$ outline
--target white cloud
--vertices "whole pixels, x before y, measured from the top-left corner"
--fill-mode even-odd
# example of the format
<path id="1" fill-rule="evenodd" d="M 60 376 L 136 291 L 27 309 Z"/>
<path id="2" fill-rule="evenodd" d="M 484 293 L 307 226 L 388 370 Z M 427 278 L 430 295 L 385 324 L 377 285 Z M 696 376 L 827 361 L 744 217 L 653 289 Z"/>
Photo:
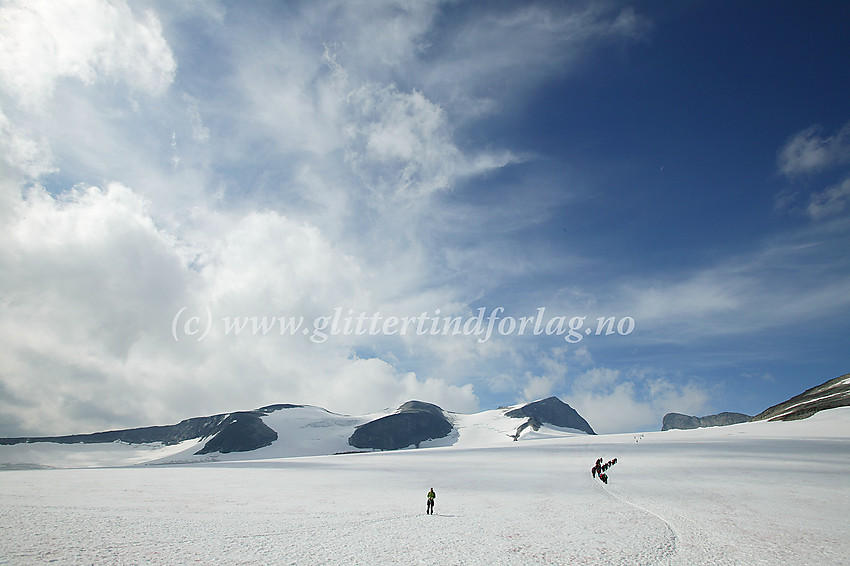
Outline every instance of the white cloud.
<path id="1" fill-rule="evenodd" d="M 306 223 L 294 221 L 272 211 L 252 212 L 241 218 L 235 218 L 233 224 L 198 261 L 206 265 L 200 273 L 209 288 L 209 299 L 217 305 L 227 306 L 233 313 L 249 310 L 284 312 L 313 310 L 309 305 L 317 305 L 325 309 L 342 304 L 353 305 L 364 303 L 361 269 L 356 259 L 339 252 L 328 242 L 317 228 Z"/>
<path id="2" fill-rule="evenodd" d="M 541 4 L 507 5 L 468 15 L 450 26 L 451 35 L 433 46 L 440 56 L 421 71 L 424 84 L 443 93 L 442 98 L 452 101 L 458 107 L 457 119 L 478 118 L 484 111 L 497 109 L 497 101 L 534 87 L 542 77 L 566 74 L 587 55 L 590 48 L 604 42 L 623 40 L 634 41 L 643 37 L 649 27 L 647 20 L 628 7 L 616 12 L 604 4 L 596 3 L 583 8 L 562 10 Z"/>
<path id="3" fill-rule="evenodd" d="M 829 136 L 824 136 L 822 126 L 812 126 L 799 132 L 789 139 L 779 153 L 778 162 L 780 173 L 790 176 L 815 172 L 850 163 L 850 123 L 846 123 L 836 134 Z"/>
<path id="4" fill-rule="evenodd" d="M 5 337 L 0 348 L 0 374 L 9 397 L 2 402 L 4 413 L 15 416 L 15 430 L 46 433 L 76 432 L 118 425 L 139 425 L 201 414 L 253 407 L 278 401 L 313 403 L 341 412 L 366 412 L 415 398 L 437 402 L 449 410 L 468 411 L 478 407 L 472 386 L 397 370 L 385 360 L 352 356 L 354 337 L 338 336 L 323 344 L 313 344 L 303 335 L 225 335 L 219 320 L 226 316 L 304 316 L 309 326 L 315 316 L 329 314 L 332 306 L 368 304 L 364 275 L 356 259 L 336 250 L 316 227 L 268 211 L 232 217 L 226 222 L 199 219 L 195 229 L 224 227 L 225 233 L 187 243 L 155 226 L 147 200 L 117 182 L 104 189 L 80 187 L 54 198 L 42 189 L 33 189 L 18 203 L 15 220 L 3 226 L 4 247 L 0 251 L 0 292 L 5 299 L 0 308 L 0 330 Z M 209 307 L 217 325 L 214 333 L 201 342 L 181 334 L 177 344 L 171 334 L 171 320 L 182 306 L 191 315 Z M 10 402 L 14 399 L 42 399 L 31 405 Z"/>
<path id="5" fill-rule="evenodd" d="M 368 359 L 356 359 L 345 365 L 329 382 L 325 384 L 305 382 L 310 398 L 325 399 L 329 407 L 346 407 L 348 412 L 363 414 L 380 409 L 378 402 L 393 408 L 408 400 L 416 399 L 434 403 L 449 411 L 462 412 L 472 412 L 478 409 L 478 401 L 470 384 L 459 386 L 450 385 L 439 379 L 419 380 L 414 373 L 399 374 L 391 365 L 381 359 L 372 358 Z"/>
<path id="6" fill-rule="evenodd" d="M 1 159 L 5 164 L 4 168 L 9 167 L 18 173 L 33 179 L 56 170 L 52 165 L 53 159 L 48 143 L 44 140 L 38 141 L 10 122 L 0 108 L 0 146 L 3 150 Z M 18 175 L 9 175 L 10 179 Z"/>
<path id="7" fill-rule="evenodd" d="M 540 399 L 546 398 L 552 395 L 555 388 L 561 384 L 562 380 L 551 376 L 533 376 L 527 375 L 526 382 L 522 390 L 522 399 L 529 401 L 534 401 Z"/>
<path id="8" fill-rule="evenodd" d="M 162 35 L 162 30 L 157 17 L 151 10 L 137 16 L 124 1 L 109 2 L 101 0 L 53 1 L 48 0 L 34 1 L 13 0 L 5 3 L 0 11 L 0 76 L 6 89 L 25 105 L 38 105 L 52 94 L 55 83 L 63 77 L 75 78 L 90 85 L 100 78 L 119 79 L 135 89 L 155 95 L 163 92 L 172 82 L 176 69 L 172 53 Z"/>
<path id="9" fill-rule="evenodd" d="M 2 227 L 4 245 L 0 250 L 0 286 L 4 300 L 0 308 L 0 331 L 3 335 L 0 371 L 6 386 L 20 397 L 41 400 L 33 409 L 5 406 L 4 411 L 20 416 L 19 427 L 58 432 L 69 426 L 68 420 L 92 423 L 81 415 L 68 415 L 77 402 L 100 402 L 104 413 L 133 412 L 137 402 L 132 400 L 146 389 L 143 383 L 132 383 L 133 375 L 124 367 L 138 341 L 147 334 L 160 332 L 161 314 L 179 304 L 180 290 L 185 278 L 183 264 L 171 237 L 157 229 L 146 210 L 148 203 L 121 184 L 112 184 L 105 190 L 94 188 L 77 188 L 56 199 L 37 187 L 16 203 L 14 218 Z"/>
<path id="10" fill-rule="evenodd" d="M 430 101 L 420 92 L 402 93 L 394 86 L 384 87 L 370 84 L 357 89 L 347 97 L 355 118 L 343 128 L 348 138 L 346 159 L 358 173 L 379 202 L 392 206 L 418 204 L 433 193 L 450 189 L 458 179 L 478 175 L 519 160 L 508 152 L 485 152 L 472 156 L 466 156 L 457 148 L 447 114 L 437 105 Z"/>
<path id="11" fill-rule="evenodd" d="M 25 319 L 31 313 L 42 313 L 62 329 L 90 342 L 92 346 L 103 345 L 116 354 L 126 353 L 138 331 L 150 328 L 153 323 L 148 314 L 173 299 L 174 284 L 182 279 L 182 260 L 174 251 L 173 238 L 157 229 L 147 211 L 148 203 L 126 187 L 115 182 L 104 191 L 94 187 L 73 189 L 56 199 L 37 187 L 29 191 L 18 207 L 17 218 L 3 228 L 5 245 L 2 251 L 4 295 L 10 299 L 7 305 Z"/>
<path id="12" fill-rule="evenodd" d="M 643 282 L 630 288 L 629 314 L 643 323 L 660 320 L 669 321 L 676 318 L 686 320 L 713 314 L 728 313 L 742 304 L 741 287 L 747 283 L 741 276 L 722 267 L 718 269 L 705 269 L 681 281 L 673 282 L 666 280 L 657 284 Z"/>
<path id="13" fill-rule="evenodd" d="M 822 126 L 812 126 L 794 135 L 779 152 L 778 164 L 780 172 L 795 182 L 803 175 L 828 174 L 838 173 L 838 181 L 819 191 L 814 191 L 806 195 L 805 185 L 782 190 L 775 198 L 775 210 L 782 212 L 791 212 L 804 215 L 815 221 L 820 221 L 842 215 L 845 211 L 850 210 L 850 178 L 845 167 L 850 163 L 850 121 L 832 135 L 824 135 Z"/>
<path id="14" fill-rule="evenodd" d="M 670 411 L 702 416 L 710 399 L 706 390 L 694 382 L 676 383 L 664 377 L 653 376 L 653 372 L 645 370 L 631 370 L 623 374 L 620 370 L 598 367 L 587 371 L 574 381 L 571 391 L 566 397 L 568 401 L 591 425 L 597 433 L 603 433 L 660 430 L 662 416 Z"/>
<path id="15" fill-rule="evenodd" d="M 352 104 L 360 118 L 348 128 L 349 142 L 347 159 L 363 177 L 368 187 L 393 201 L 404 202 L 417 199 L 450 187 L 455 176 L 456 165 L 462 157 L 452 141 L 451 130 L 444 112 L 418 92 L 400 93 L 393 87 L 382 88 L 368 85 L 351 94 Z"/>
<path id="16" fill-rule="evenodd" d="M 807 214 L 814 220 L 820 220 L 827 217 L 838 215 L 846 210 L 850 210 L 850 176 L 840 183 L 818 192 L 811 195 L 810 200 L 806 209 Z"/>
<path id="17" fill-rule="evenodd" d="M 845 291 L 850 282 L 845 272 L 846 263 L 842 251 L 848 228 L 847 224 L 839 222 L 833 225 L 813 226 L 763 241 L 750 250 L 714 263 L 695 267 L 690 274 L 678 272 L 675 279 L 669 274 L 630 281 L 621 287 L 621 296 L 607 305 L 608 312 L 620 312 L 636 319 L 637 331 L 628 339 L 688 343 L 692 344 L 719 336 L 739 336 L 785 328 L 795 328 L 801 324 L 826 319 L 831 314 L 850 305 L 850 297 Z M 845 197 L 839 192 L 836 199 Z M 842 206 L 838 200 L 833 206 Z"/>
<path id="18" fill-rule="evenodd" d="M 556 389 L 560 388 L 563 384 L 569 368 L 567 361 L 569 357 L 569 349 L 562 347 L 555 347 L 546 352 L 540 353 L 535 356 L 536 365 L 541 371 L 541 375 L 533 375 L 527 371 L 520 384 L 522 397 L 517 401 L 529 402 L 548 397 L 555 394 Z"/>
<path id="19" fill-rule="evenodd" d="M 342 51 L 345 66 L 356 68 L 358 75 L 387 78 L 385 74 L 390 70 L 407 68 L 415 58 L 430 47 L 427 36 L 440 10 L 441 0 L 424 0 L 417 2 L 407 2 L 403 0 L 383 0 L 371 2 L 352 2 L 338 1 L 323 3 L 309 3 L 302 13 L 304 18 L 315 26 L 312 31 L 332 38 Z"/>

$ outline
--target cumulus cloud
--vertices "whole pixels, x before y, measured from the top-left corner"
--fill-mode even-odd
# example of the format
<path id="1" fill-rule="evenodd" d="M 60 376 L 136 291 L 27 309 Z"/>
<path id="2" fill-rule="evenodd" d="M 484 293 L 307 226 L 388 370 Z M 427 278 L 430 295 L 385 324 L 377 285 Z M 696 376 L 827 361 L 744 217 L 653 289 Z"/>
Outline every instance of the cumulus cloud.
<path id="1" fill-rule="evenodd" d="M 626 372 L 597 366 L 587 371 L 576 379 L 568 396 L 569 402 L 591 425 L 597 433 L 622 432 L 640 430 L 660 430 L 662 416 L 668 412 L 678 412 L 697 415 L 703 415 L 710 397 L 706 389 L 695 382 L 676 383 L 663 376 L 658 376 L 645 369 L 633 369 Z"/>
<path id="2" fill-rule="evenodd" d="M 516 400 L 520 402 L 529 402 L 555 395 L 563 386 L 572 363 L 576 361 L 581 362 L 586 359 L 587 351 L 584 347 L 574 352 L 567 348 L 558 346 L 552 348 L 547 351 L 538 353 L 535 357 L 536 366 L 540 369 L 540 374 L 536 375 L 527 371 L 519 382 L 521 396 Z"/>
<path id="3" fill-rule="evenodd" d="M 110 394 L 121 390 L 122 397 L 134 390 L 124 366 L 139 338 L 160 328 L 159 313 L 176 305 L 184 275 L 182 258 L 175 252 L 172 238 L 158 229 L 146 211 L 147 203 L 129 189 L 116 183 L 103 190 L 93 187 L 78 187 L 56 198 L 40 188 L 31 188 L 17 204 L 15 218 L 2 226 L 4 245 L 0 250 L 2 303 L 3 363 L 0 371 L 7 387 L 22 397 L 41 400 L 43 412 L 25 415 L 24 425 L 36 426 L 31 420 L 43 419 L 38 425 L 49 426 L 67 417 L 62 407 L 84 401 L 113 400 L 111 411 L 124 403 Z M 17 409 L 6 406 L 5 410 L 14 414 Z M 38 395 L 49 390 L 51 395 Z"/>
<path id="4" fill-rule="evenodd" d="M 5 2 L 0 12 L 0 78 L 7 89 L 24 105 L 37 105 L 52 94 L 55 83 L 62 78 L 73 78 L 90 85 L 99 79 L 111 79 L 123 81 L 135 89 L 155 95 L 163 92 L 172 82 L 176 69 L 174 57 L 163 36 L 160 22 L 153 10 L 136 15 L 125 2 L 109 2 L 102 0 L 82 0 L 74 2 L 26 1 Z"/>
<path id="5" fill-rule="evenodd" d="M 552 376 L 537 376 L 527 375 L 525 384 L 522 390 L 523 399 L 532 401 L 548 397 L 553 394 L 554 389 L 561 384 L 563 379 Z"/>
<path id="6" fill-rule="evenodd" d="M 198 413 L 248 408 L 277 401 L 306 402 L 345 412 L 366 412 L 417 397 L 441 403 L 446 409 L 464 411 L 478 407 L 471 384 L 453 384 L 436 377 L 420 378 L 411 371 L 400 371 L 384 360 L 353 355 L 354 336 L 339 336 L 323 344 L 312 344 L 306 335 L 265 332 L 226 333 L 222 320 L 226 317 L 304 316 L 308 326 L 316 316 L 329 314 L 331 306 L 365 304 L 364 276 L 356 259 L 339 251 L 313 226 L 270 212 L 255 212 L 224 222 L 226 232 L 211 240 L 187 244 L 155 224 L 147 201 L 130 189 L 115 182 L 104 189 L 82 186 L 54 197 L 39 187 L 29 190 L 19 203 L 15 220 L 3 226 L 4 247 L 0 251 L 0 291 L 5 299 L 0 308 L 0 330 L 4 335 L 0 375 L 10 395 L 2 401 L 4 413 L 17 417 L 15 428 L 8 431 L 53 433 L 91 430 L 106 426 L 147 424 L 145 419 L 170 420 Z M 180 335 L 172 335 L 172 319 L 185 308 L 186 316 L 209 313 L 215 331 L 202 342 L 183 332 L 185 318 L 177 325 Z M 13 400 L 41 398 L 34 408 Z"/>

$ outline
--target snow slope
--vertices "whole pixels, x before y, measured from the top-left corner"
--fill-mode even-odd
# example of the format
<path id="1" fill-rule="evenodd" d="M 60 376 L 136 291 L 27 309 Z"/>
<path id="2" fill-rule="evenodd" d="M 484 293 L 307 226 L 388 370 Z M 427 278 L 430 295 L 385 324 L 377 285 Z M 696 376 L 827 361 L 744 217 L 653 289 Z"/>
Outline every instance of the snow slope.
<path id="1" fill-rule="evenodd" d="M 176 564 L 199 563 L 266 564 L 516 564 L 843 564 L 850 552 L 850 408 L 839 407 L 800 421 L 750 423 L 720 428 L 598 436 L 578 435 L 503 442 L 502 430 L 479 414 L 479 422 L 461 429 L 477 431 L 451 446 L 414 450 L 181 465 L 139 465 L 123 468 L 0 471 L 0 562 L 8 564 Z M 597 457 L 619 459 L 606 486 L 591 478 L 590 468 Z M 436 515 L 425 516 L 425 493 L 432 486 L 437 494 Z M 339 416 L 330 416 L 326 429 L 333 430 Z"/>

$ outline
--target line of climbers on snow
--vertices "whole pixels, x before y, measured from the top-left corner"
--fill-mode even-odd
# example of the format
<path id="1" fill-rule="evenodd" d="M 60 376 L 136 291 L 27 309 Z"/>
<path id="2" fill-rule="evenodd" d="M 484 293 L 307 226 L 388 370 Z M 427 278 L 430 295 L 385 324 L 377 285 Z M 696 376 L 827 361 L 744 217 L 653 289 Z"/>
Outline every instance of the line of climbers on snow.
<path id="1" fill-rule="evenodd" d="M 604 464 L 602 463 L 604 459 L 599 458 L 594 465 L 591 470 L 592 474 L 594 478 L 598 477 L 603 483 L 607 484 L 608 480 L 607 473 L 606 473 L 608 469 L 617 463 L 617 457 Z"/>

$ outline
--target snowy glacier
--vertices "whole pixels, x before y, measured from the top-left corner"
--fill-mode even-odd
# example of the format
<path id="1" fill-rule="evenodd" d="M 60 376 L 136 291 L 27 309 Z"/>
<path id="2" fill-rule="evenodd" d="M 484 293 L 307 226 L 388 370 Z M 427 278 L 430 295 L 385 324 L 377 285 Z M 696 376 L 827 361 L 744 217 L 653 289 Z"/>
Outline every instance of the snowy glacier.
<path id="1" fill-rule="evenodd" d="M 126 447 L 100 447 L 102 461 L 111 466 L 40 469 L 10 469 L 0 472 L 0 563 L 9 564 L 347 564 L 529 565 L 534 564 L 843 564 L 850 551 L 850 407 L 824 411 L 802 421 L 749 423 L 709 429 L 588 436 L 543 430 L 513 442 L 483 417 L 464 425 L 471 432 L 448 445 L 398 451 L 277 458 L 271 446 L 266 452 L 186 464 L 163 464 L 191 447 L 168 447 L 156 458 L 109 460 L 109 452 L 125 454 Z M 608 472 L 608 486 L 592 478 L 590 470 L 597 458 L 619 460 Z M 435 515 L 425 515 L 425 495 L 432 486 L 437 494 Z M 69 451 L 69 446 L 33 445 L 29 449 Z M 327 431 L 339 424 L 329 418 Z"/>

